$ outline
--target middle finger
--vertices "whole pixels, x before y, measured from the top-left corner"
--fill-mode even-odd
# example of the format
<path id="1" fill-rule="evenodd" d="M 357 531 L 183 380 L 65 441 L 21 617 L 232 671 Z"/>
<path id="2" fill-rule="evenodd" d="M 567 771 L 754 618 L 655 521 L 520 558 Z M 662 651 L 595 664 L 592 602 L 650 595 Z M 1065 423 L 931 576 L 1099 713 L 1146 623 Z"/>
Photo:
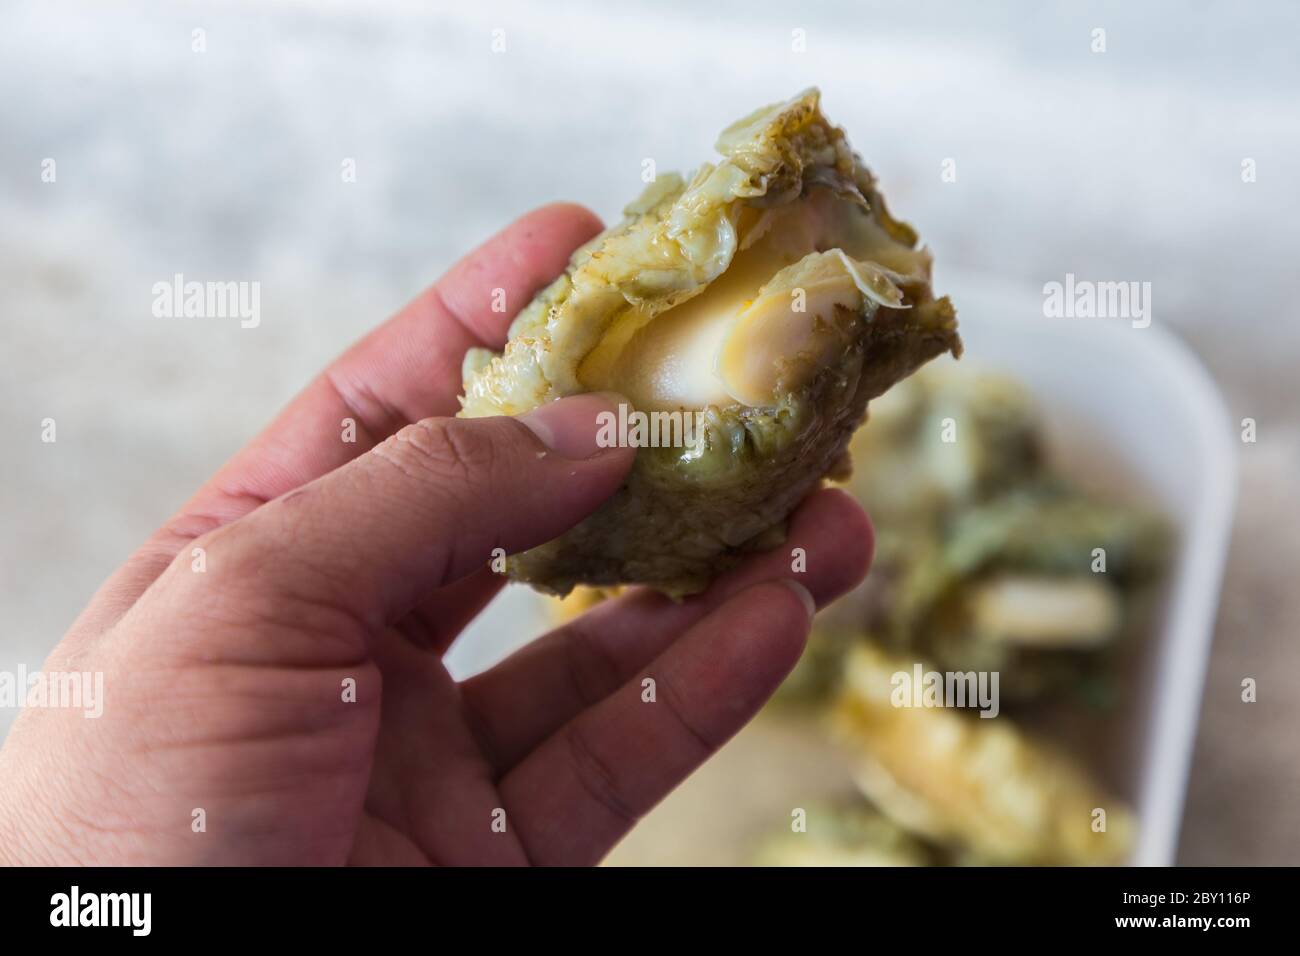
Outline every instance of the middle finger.
<path id="1" fill-rule="evenodd" d="M 497 772 L 504 772 L 570 719 L 617 689 L 699 620 L 730 597 L 759 582 L 797 577 L 821 607 L 858 585 L 870 564 L 874 541 L 871 526 L 860 506 L 841 490 L 823 489 L 810 496 L 795 513 L 785 545 L 757 555 L 715 581 L 705 593 L 678 603 L 647 589 L 638 589 L 600 605 L 513 654 L 494 667 L 461 683 L 462 699 Z M 795 575 L 791 569 L 791 551 L 801 547 L 806 553 L 806 573 Z"/>

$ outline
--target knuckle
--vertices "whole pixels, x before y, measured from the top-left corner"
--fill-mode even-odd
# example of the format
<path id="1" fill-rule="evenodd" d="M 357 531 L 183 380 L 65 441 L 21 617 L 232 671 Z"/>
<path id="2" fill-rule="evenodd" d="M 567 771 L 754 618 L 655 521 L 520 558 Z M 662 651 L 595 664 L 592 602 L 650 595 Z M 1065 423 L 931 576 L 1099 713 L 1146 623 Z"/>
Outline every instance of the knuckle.
<path id="1" fill-rule="evenodd" d="M 409 476 L 427 480 L 431 478 L 441 483 L 471 480 L 493 472 L 498 462 L 496 443 L 483 429 L 466 427 L 465 423 L 451 419 L 427 419 L 405 427 L 375 450 L 378 454 Z"/>
<path id="2" fill-rule="evenodd" d="M 584 729 L 582 721 L 575 721 L 564 731 L 565 741 L 568 747 L 574 771 L 580 785 L 593 801 L 621 823 L 629 826 L 639 820 L 639 815 L 624 796 L 624 789 L 612 767 L 603 757 Z"/>
<path id="3" fill-rule="evenodd" d="M 590 633 L 582 623 L 574 622 L 564 629 L 563 643 L 566 668 L 576 695 L 584 706 L 591 706 L 608 695 L 621 681 L 620 669 L 608 651 L 604 649 L 596 635 Z"/>
<path id="4" fill-rule="evenodd" d="M 717 750 L 726 741 L 709 732 L 696 720 L 692 716 L 692 711 L 682 693 L 673 681 L 662 679 L 658 681 L 659 692 L 665 703 L 665 709 L 675 722 L 682 738 L 690 742 L 702 758 Z"/>

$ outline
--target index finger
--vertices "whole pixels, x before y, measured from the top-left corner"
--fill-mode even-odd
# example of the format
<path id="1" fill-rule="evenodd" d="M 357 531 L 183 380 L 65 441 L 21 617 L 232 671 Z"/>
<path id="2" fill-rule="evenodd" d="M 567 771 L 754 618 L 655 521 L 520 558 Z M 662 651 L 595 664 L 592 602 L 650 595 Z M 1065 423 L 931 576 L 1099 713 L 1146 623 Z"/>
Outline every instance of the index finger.
<path id="1" fill-rule="evenodd" d="M 334 470 L 417 420 L 455 414 L 461 383 L 460 365 L 469 347 L 501 348 L 514 314 L 563 270 L 573 251 L 599 231 L 602 224 L 592 212 L 576 204 L 555 203 L 527 213 L 455 264 L 439 281 L 349 349 L 296 396 L 264 430 L 234 456 L 105 583 L 77 626 L 101 627 L 112 623 L 130 606 L 184 546 L 198 536 L 244 516 L 262 504 Z M 355 441 L 343 441 L 344 419 L 355 421 Z"/>
<path id="2" fill-rule="evenodd" d="M 324 371 L 258 436 L 217 472 L 186 507 L 203 513 L 210 498 L 272 499 L 325 474 L 391 436 L 406 425 L 430 417 L 455 415 L 461 384 L 461 363 L 469 347 L 502 348 L 509 324 L 519 309 L 563 270 L 573 251 L 602 228 L 594 213 L 574 204 L 551 204 L 523 216 L 454 265 L 446 275 L 390 319 L 363 338 Z M 344 418 L 356 421 L 356 442 L 340 440 Z"/>

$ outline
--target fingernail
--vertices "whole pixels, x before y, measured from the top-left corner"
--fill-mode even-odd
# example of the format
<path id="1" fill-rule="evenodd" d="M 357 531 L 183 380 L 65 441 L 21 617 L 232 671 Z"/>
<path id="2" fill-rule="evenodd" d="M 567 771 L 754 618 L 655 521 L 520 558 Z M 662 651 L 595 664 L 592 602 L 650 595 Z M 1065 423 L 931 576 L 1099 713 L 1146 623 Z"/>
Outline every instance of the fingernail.
<path id="1" fill-rule="evenodd" d="M 564 458 L 572 460 L 585 460 L 613 446 L 602 438 L 617 434 L 615 427 L 610 427 L 611 422 L 616 426 L 619 404 L 627 400 L 614 393 L 601 392 L 573 396 L 550 402 L 517 417 L 547 448 Z"/>
<path id="2" fill-rule="evenodd" d="M 809 590 L 801 583 L 788 578 L 786 579 L 780 579 L 780 583 L 789 587 L 799 598 L 804 605 L 807 614 L 810 619 L 814 616 L 817 610 L 816 603 Z"/>

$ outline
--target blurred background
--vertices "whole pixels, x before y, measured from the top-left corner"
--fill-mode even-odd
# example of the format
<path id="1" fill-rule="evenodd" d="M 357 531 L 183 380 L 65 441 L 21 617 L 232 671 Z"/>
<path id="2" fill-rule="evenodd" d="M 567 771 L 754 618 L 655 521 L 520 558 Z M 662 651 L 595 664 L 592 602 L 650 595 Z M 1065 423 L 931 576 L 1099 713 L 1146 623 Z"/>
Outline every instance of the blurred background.
<path id="1" fill-rule="evenodd" d="M 755 107 L 819 85 L 826 110 L 878 175 L 894 212 L 915 224 L 936 254 L 939 291 L 948 268 L 1036 288 L 1065 275 L 1152 282 L 1155 322 L 1176 333 L 1200 356 L 1221 389 L 1233 421 L 1256 419 L 1259 440 L 1239 448 L 1240 495 L 1182 830 L 1180 863 L 1300 863 L 1300 703 L 1291 691 L 1300 677 L 1300 518 L 1300 413 L 1294 371 L 1300 361 L 1300 273 L 1292 262 L 1300 237 L 1299 11 L 1292 3 L 1021 3 L 998 8 L 955 3 L 731 3 L 527 4 L 317 3 L 5 0 L 0 15 L 0 669 L 36 668 L 104 577 L 332 356 L 419 291 L 462 253 L 524 210 L 557 198 L 584 202 L 609 221 L 639 191 L 643 158 L 662 170 L 690 168 L 709 156 L 718 130 Z M 189 278 L 261 282 L 261 324 L 154 318 L 152 286 L 178 272 Z M 1244 676 L 1261 680 L 1259 703 L 1241 704 Z M 57 420 L 57 444 L 40 442 L 44 418 Z M 1254 160 L 1255 182 L 1243 182 L 1243 161 Z M 15 715 L 0 709 L 0 734 Z"/>

